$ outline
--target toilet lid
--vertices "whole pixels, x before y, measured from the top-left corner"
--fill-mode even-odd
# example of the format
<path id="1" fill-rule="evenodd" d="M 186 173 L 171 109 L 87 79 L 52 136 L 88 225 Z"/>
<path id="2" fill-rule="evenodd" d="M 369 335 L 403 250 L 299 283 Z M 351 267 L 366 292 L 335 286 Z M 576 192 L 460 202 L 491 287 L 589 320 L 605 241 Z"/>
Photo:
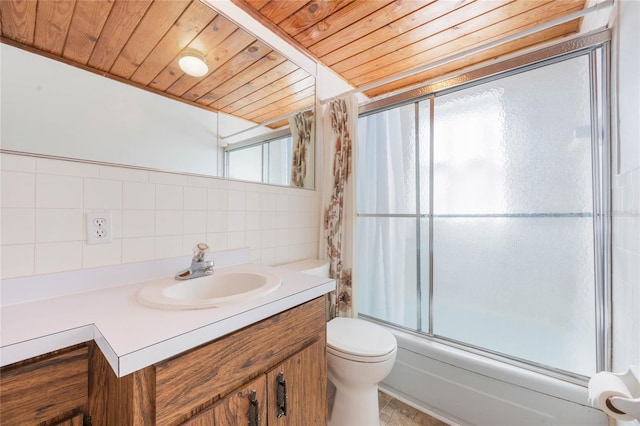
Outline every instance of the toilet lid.
<path id="1" fill-rule="evenodd" d="M 327 323 L 327 345 L 331 348 L 340 352 L 353 355 L 375 357 L 382 356 L 394 351 L 397 345 L 396 340 L 392 333 L 377 325 L 363 320 L 351 318 L 343 318 L 337 317 Z"/>

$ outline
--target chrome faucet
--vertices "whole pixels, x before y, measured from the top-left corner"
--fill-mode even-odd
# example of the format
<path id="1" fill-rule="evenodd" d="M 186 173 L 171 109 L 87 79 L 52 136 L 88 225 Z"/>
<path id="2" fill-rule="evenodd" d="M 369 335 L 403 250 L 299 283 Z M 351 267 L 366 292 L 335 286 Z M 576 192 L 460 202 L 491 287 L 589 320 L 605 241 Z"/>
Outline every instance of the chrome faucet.
<path id="1" fill-rule="evenodd" d="M 200 277 L 213 274 L 214 270 L 214 260 L 205 260 L 205 257 L 209 250 L 207 243 L 198 243 L 194 250 L 191 266 L 188 268 L 178 272 L 175 276 L 175 279 L 180 280 L 186 280 Z"/>

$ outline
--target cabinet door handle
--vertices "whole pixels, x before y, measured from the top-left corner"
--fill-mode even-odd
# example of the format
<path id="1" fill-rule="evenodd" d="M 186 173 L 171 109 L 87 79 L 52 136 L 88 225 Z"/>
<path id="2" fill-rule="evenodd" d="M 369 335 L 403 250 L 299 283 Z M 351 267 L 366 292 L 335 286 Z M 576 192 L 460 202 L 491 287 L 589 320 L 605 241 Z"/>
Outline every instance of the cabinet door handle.
<path id="1" fill-rule="evenodd" d="M 248 415 L 249 423 L 248 421 L 249 426 L 260 426 L 260 418 L 259 413 L 258 402 L 256 398 L 256 390 L 251 390 L 248 397 L 249 399 L 249 408 Z"/>
<path id="2" fill-rule="evenodd" d="M 92 426 L 92 419 L 90 415 L 88 414 L 84 414 L 83 417 L 83 426 Z"/>
<path id="3" fill-rule="evenodd" d="M 286 405 L 287 401 L 286 390 L 286 381 L 284 380 L 284 376 L 283 372 L 280 372 L 277 377 L 277 417 L 286 416 Z"/>

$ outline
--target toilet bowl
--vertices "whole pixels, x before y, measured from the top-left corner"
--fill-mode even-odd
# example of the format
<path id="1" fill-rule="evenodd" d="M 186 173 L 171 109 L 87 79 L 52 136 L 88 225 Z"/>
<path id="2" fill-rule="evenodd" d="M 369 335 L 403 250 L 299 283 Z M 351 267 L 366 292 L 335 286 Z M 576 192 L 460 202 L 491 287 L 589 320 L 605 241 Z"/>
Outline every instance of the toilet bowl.
<path id="1" fill-rule="evenodd" d="M 396 340 L 392 333 L 377 325 L 358 319 L 337 317 L 327 323 L 327 354 L 328 378 L 336 389 L 335 398 L 328 422 L 329 426 L 373 426 L 379 424 L 378 396 L 377 386 L 390 372 L 394 364 L 397 350 Z"/>
<path id="2" fill-rule="evenodd" d="M 390 373 L 396 357 L 397 343 L 393 334 L 378 325 L 359 319 L 337 317 L 327 323 L 327 355 L 328 379 L 335 387 L 335 396 L 328 422 L 328 426 L 379 426 L 379 417 L 377 385 Z M 328 277 L 328 263 L 316 260 L 305 260 L 280 266 L 287 269 Z"/>

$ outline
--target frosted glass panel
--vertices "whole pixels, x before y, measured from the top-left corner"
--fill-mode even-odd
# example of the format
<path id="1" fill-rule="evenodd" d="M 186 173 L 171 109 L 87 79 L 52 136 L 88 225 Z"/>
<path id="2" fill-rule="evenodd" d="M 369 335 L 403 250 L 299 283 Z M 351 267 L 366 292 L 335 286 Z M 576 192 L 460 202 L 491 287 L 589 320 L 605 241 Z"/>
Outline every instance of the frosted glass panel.
<path id="1" fill-rule="evenodd" d="M 579 57 L 501 79 L 436 98 L 434 132 L 434 214 L 450 214 L 560 212 L 587 212 L 592 210 L 591 181 L 590 100 L 588 60 L 586 56 Z"/>
<path id="2" fill-rule="evenodd" d="M 417 251 L 416 218 L 374 218 L 362 217 L 357 219 L 357 240 L 356 244 L 358 292 L 358 312 L 396 324 L 417 330 L 418 303 L 417 292 Z"/>
<path id="3" fill-rule="evenodd" d="M 434 227 L 434 333 L 443 336 L 502 353 L 586 375 L 595 373 L 595 332 L 592 218 L 569 217 L 565 218 L 459 218 L 435 219 Z"/>
<path id="4" fill-rule="evenodd" d="M 419 184 L 420 198 L 420 205 L 419 212 L 422 214 L 429 214 L 430 210 L 429 191 L 430 187 L 429 183 L 430 179 L 429 171 L 430 163 L 430 137 L 431 139 L 430 101 L 426 100 L 418 103 L 419 109 L 419 162 L 420 180 Z"/>
<path id="5" fill-rule="evenodd" d="M 434 94 L 432 99 L 359 118 L 356 187 L 358 210 L 356 252 L 357 308 L 360 313 L 427 334 L 442 337 L 507 356 L 587 376 L 596 372 L 596 267 L 601 270 L 594 247 L 593 172 L 591 140 L 590 83 L 588 55 L 584 55 L 442 94 Z"/>
<path id="6" fill-rule="evenodd" d="M 357 133 L 358 152 L 357 165 L 357 203 L 358 213 L 415 213 L 416 203 L 415 105 L 409 105 L 359 118 Z"/>
<path id="7" fill-rule="evenodd" d="M 420 326 L 419 331 L 429 333 L 430 304 L 430 268 L 431 268 L 429 256 L 429 219 L 424 219 L 420 219 L 420 275 L 420 299 L 421 303 L 420 320 Z"/>

